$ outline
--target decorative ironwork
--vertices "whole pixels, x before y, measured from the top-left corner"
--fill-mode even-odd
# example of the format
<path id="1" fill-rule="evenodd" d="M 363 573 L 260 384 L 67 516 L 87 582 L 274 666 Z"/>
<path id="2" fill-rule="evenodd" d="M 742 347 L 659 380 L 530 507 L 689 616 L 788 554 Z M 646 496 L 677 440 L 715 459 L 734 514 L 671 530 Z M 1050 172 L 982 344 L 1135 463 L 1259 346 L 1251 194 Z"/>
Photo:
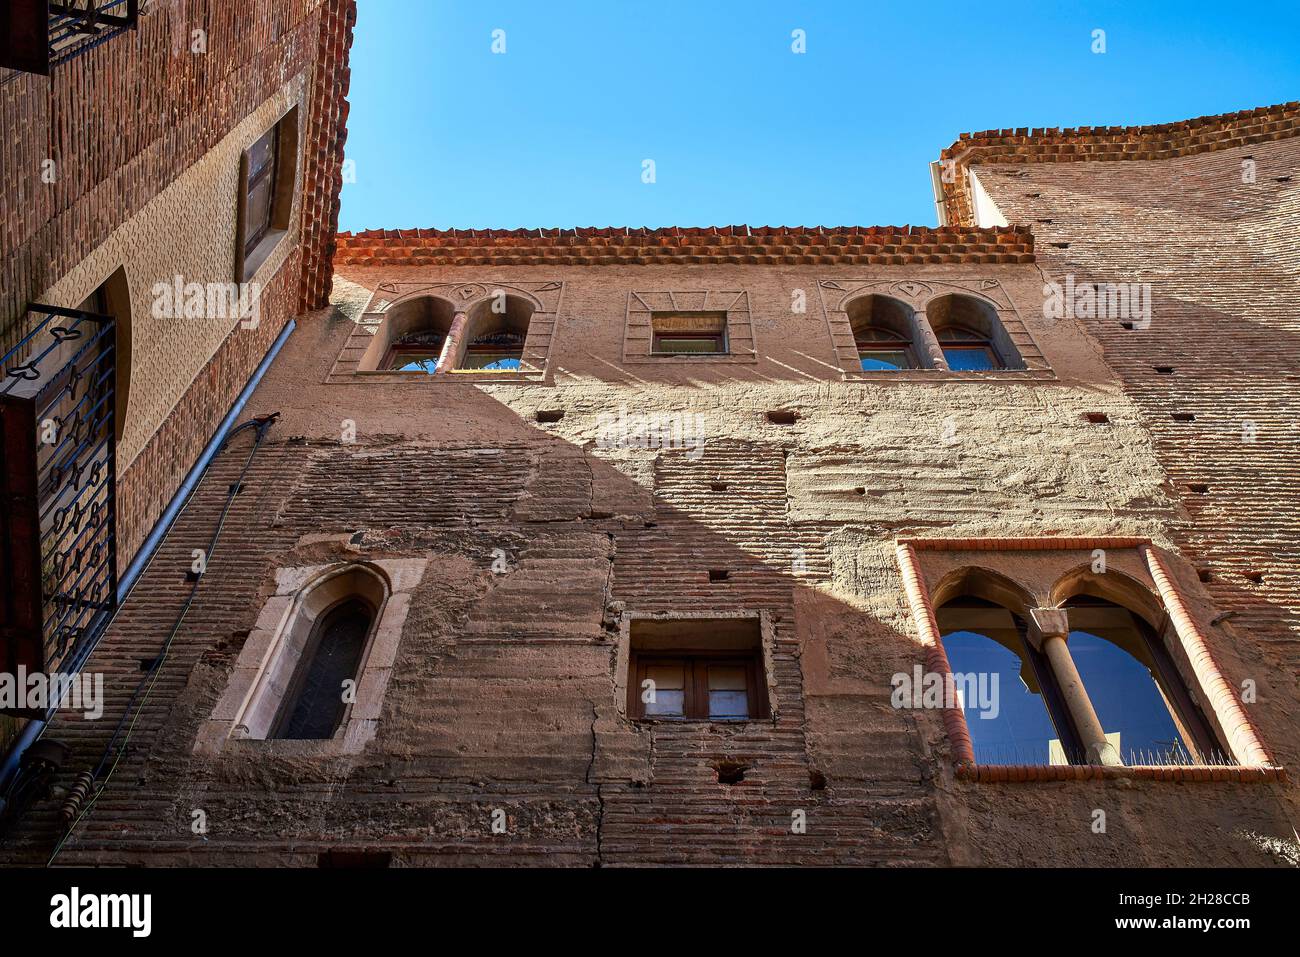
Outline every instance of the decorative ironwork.
<path id="1" fill-rule="evenodd" d="M 34 326 L 0 361 L 0 568 L 7 596 L 0 604 L 0 668 L 15 674 L 20 665 L 29 673 L 58 671 L 62 663 L 96 638 L 115 609 L 117 577 L 115 538 L 115 322 L 113 317 L 33 303 L 28 312 L 40 317 Z M 42 717 L 19 707 L 10 713 Z"/>
<path id="2" fill-rule="evenodd" d="M 134 29 L 138 22 L 138 0 L 7 0 L 6 9 L 0 13 L 0 67 L 48 76 L 53 66 L 77 55 L 128 29 Z"/>

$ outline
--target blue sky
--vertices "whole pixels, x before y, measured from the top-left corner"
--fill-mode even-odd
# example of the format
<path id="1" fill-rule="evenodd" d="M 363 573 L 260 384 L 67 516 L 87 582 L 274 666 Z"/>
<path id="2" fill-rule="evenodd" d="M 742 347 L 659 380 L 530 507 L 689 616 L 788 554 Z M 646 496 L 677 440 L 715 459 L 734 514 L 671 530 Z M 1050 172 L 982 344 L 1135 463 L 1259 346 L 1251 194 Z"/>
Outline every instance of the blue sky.
<path id="1" fill-rule="evenodd" d="M 455 0 L 361 0 L 352 63 L 348 155 L 357 179 L 344 186 L 340 228 L 403 227 L 935 224 L 927 165 L 963 131 L 1028 126 L 1126 125 L 1163 122 L 1300 99 L 1300 4 L 1002 2 L 976 5 L 773 0 L 606 0 L 602 2 Z M 791 33 L 805 30 L 806 53 L 793 54 Z M 1093 30 L 1105 30 L 1106 53 L 1092 53 Z M 493 30 L 505 30 L 505 54 L 492 53 Z M 654 160 L 656 183 L 641 182 L 645 159 Z"/>

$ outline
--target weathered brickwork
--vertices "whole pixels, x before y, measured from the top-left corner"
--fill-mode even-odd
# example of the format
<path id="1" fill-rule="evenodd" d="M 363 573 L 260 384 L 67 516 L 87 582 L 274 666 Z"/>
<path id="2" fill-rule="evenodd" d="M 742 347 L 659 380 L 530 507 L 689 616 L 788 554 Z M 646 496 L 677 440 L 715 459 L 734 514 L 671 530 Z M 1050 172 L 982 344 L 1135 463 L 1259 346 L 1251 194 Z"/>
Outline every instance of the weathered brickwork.
<path id="1" fill-rule="evenodd" d="M 892 707 L 890 676 L 925 660 L 895 552 L 898 537 L 1148 538 L 1159 548 L 1228 681 L 1257 680 L 1262 691 L 1249 716 L 1280 762 L 1293 763 L 1290 679 L 1269 670 L 1253 633 L 1216 619 L 1225 608 L 1183 549 L 1196 518 L 1185 511 L 1147 414 L 1082 324 L 1042 318 L 1042 275 L 1034 262 L 926 261 L 924 248 L 902 265 L 814 261 L 639 265 L 640 252 L 603 264 L 503 263 L 489 250 L 458 266 L 340 265 L 331 313 L 304 317 L 247 410 L 282 415 L 247 470 L 199 589 L 114 779 L 58 858 L 64 862 L 313 864 L 329 849 L 387 853 L 394 864 L 679 864 L 683 863 L 1180 865 L 1276 863 L 1297 805 L 1286 780 L 1191 782 L 1145 780 L 981 781 L 959 773 L 941 714 Z M 412 600 L 375 737 L 361 753 L 310 757 L 293 741 L 244 741 L 215 755 L 195 747 L 281 569 L 367 558 L 429 562 Z M 382 283 L 565 285 L 542 382 L 477 381 L 462 375 L 391 377 L 333 373 Z M 846 378 L 819 289 L 879 281 L 999 287 L 1043 358 L 1044 378 L 901 373 L 887 381 Z M 762 615 L 773 716 L 741 725 L 635 723 L 621 707 L 620 641 L 634 618 Z M 222 453 L 90 665 L 107 672 L 112 703 L 102 723 L 60 718 L 50 732 L 75 748 L 66 775 L 96 762 L 124 705 L 184 604 L 192 548 L 205 548 L 251 449 L 247 434 Z M 758 362 L 622 362 L 629 290 L 705 288 L 746 291 Z M 701 448 L 615 447 L 603 439 L 611 415 L 691 417 L 705 439 Z M 5 853 L 12 859 L 38 860 L 57 837 L 56 800 L 37 807 Z M 1108 834 L 1091 832 L 1095 808 L 1107 810 Z M 807 291 L 808 312 L 791 312 L 793 290 Z M 206 812 L 207 834 L 191 831 L 194 810 Z M 493 811 L 505 811 L 506 833 L 492 833 Z M 791 830 L 796 811 L 807 816 L 806 834 Z"/>

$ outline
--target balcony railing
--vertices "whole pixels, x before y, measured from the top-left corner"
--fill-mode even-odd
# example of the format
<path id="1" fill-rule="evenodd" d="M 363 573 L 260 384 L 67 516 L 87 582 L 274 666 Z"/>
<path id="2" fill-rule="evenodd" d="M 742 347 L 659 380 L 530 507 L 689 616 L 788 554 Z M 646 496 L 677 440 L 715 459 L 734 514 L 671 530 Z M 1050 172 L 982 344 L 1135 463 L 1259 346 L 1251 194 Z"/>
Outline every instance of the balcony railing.
<path id="1" fill-rule="evenodd" d="M 115 323 L 113 317 L 33 303 L 28 312 L 37 321 L 0 360 L 0 577 L 5 595 L 0 601 L 0 670 L 14 675 L 21 666 L 29 673 L 52 673 L 96 638 L 111 617 L 116 602 L 115 495 Z M 33 708 L 20 706 L 5 711 L 27 717 L 45 717 Z"/>
<path id="2" fill-rule="evenodd" d="M 128 29 L 134 29 L 138 21 L 138 0 L 6 0 L 5 8 L 0 11 L 0 67 L 48 76 L 54 65 L 71 58 Z"/>

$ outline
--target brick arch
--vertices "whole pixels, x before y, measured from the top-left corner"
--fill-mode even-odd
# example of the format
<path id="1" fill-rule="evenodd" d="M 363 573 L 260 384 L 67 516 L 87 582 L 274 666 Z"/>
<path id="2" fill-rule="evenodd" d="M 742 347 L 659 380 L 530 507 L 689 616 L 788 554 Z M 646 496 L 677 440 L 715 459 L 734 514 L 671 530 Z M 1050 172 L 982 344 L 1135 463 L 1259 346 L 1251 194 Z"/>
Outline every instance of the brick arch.
<path id="1" fill-rule="evenodd" d="M 874 326 L 899 334 L 910 341 L 913 337 L 912 318 L 916 310 L 905 301 L 889 295 L 877 292 L 852 293 L 841 302 L 840 308 L 848 317 L 851 329 L 856 333 L 865 327 Z"/>

